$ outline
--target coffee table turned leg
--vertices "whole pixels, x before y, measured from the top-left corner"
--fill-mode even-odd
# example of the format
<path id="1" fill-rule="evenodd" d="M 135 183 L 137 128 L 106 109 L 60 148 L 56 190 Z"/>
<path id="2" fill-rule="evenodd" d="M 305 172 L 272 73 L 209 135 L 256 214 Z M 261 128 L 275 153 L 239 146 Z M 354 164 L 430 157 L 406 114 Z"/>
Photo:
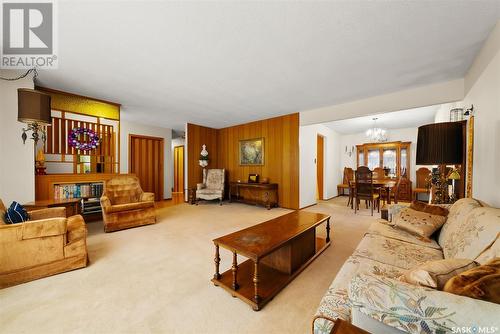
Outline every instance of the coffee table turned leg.
<path id="1" fill-rule="evenodd" d="M 259 274 L 258 273 L 258 261 L 254 262 L 254 275 L 253 279 L 254 285 L 254 300 L 257 305 L 258 306 L 254 307 L 254 310 L 259 310 L 259 308 L 258 304 L 260 303 L 261 299 L 261 298 L 258 293 Z"/>
<path id="2" fill-rule="evenodd" d="M 233 252 L 233 257 L 232 270 L 232 274 L 233 278 L 232 285 L 233 290 L 237 290 L 239 287 L 237 281 L 237 273 L 238 269 L 237 260 L 237 253 L 235 252 Z"/>
<path id="3" fill-rule="evenodd" d="M 330 242 L 330 220 L 329 218 L 327 219 L 326 230 L 327 234 L 326 241 L 327 243 Z"/>
<path id="4" fill-rule="evenodd" d="M 219 254 L 219 245 L 215 245 L 215 258 L 214 256 L 215 270 L 214 279 L 220 279 L 221 276 L 219 272 L 220 257 Z"/>

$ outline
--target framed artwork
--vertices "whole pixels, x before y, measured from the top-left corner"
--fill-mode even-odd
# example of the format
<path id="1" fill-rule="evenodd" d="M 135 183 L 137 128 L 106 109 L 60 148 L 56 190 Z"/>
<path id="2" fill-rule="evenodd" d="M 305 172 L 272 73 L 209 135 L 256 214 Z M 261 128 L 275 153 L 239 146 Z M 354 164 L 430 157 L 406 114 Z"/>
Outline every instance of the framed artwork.
<path id="1" fill-rule="evenodd" d="M 242 140 L 239 141 L 239 164 L 243 166 L 253 166 L 264 165 L 264 138 L 261 138 Z"/>

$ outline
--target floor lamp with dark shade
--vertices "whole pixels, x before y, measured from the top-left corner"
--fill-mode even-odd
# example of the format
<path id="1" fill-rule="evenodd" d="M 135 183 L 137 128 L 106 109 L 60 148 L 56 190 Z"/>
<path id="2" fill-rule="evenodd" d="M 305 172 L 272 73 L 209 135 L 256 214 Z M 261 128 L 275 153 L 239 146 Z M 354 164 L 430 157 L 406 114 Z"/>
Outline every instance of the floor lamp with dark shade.
<path id="1" fill-rule="evenodd" d="M 417 150 L 416 161 L 416 165 L 438 165 L 439 167 L 433 169 L 432 182 L 435 188 L 435 192 L 431 202 L 437 204 L 442 203 L 448 203 L 451 201 L 448 195 L 448 182 L 446 172 L 446 165 L 457 165 L 463 163 L 463 127 L 461 122 L 445 122 L 425 125 L 418 128 Z"/>

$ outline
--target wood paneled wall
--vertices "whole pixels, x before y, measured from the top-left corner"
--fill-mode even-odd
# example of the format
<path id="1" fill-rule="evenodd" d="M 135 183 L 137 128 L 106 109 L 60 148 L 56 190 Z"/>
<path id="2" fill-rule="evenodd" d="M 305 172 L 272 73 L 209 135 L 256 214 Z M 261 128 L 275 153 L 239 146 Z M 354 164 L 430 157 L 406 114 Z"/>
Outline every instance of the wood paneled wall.
<path id="1" fill-rule="evenodd" d="M 246 182 L 249 173 L 258 173 L 261 178 L 265 177 L 269 178 L 270 182 L 279 184 L 279 205 L 286 208 L 299 209 L 299 113 L 264 120 L 226 128 L 219 129 L 217 142 L 218 150 L 218 167 L 227 169 L 230 182 L 239 180 Z M 239 140 L 258 138 L 264 137 L 264 166 L 239 166 Z"/>
<path id="2" fill-rule="evenodd" d="M 211 159 L 208 168 L 226 168 L 229 181 L 247 181 L 249 173 L 256 173 L 263 177 L 269 178 L 270 182 L 279 184 L 279 205 L 284 208 L 299 209 L 299 113 L 268 119 L 217 130 L 196 125 L 188 124 L 187 140 L 188 158 L 188 187 L 195 187 L 197 182 L 201 182 L 201 167 L 197 164 L 202 144 L 206 144 Z M 239 166 L 239 140 L 258 138 L 264 137 L 264 166 Z"/>
<path id="3" fill-rule="evenodd" d="M 209 163 L 207 168 L 218 168 L 217 161 L 217 129 L 210 128 L 188 123 L 187 126 L 187 132 L 186 136 L 188 161 L 187 160 L 188 176 L 188 188 L 196 187 L 196 184 L 202 182 L 202 167 L 200 167 L 198 163 L 203 144 L 205 144 L 209 153 Z"/>

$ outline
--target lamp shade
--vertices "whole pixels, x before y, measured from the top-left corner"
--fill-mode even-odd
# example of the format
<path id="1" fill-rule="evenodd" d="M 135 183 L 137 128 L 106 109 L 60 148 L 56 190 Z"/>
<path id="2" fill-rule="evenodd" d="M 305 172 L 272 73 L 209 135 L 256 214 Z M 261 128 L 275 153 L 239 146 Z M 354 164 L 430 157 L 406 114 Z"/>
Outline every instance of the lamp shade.
<path id="1" fill-rule="evenodd" d="M 23 88 L 18 88 L 18 121 L 26 123 L 36 123 L 50 125 L 51 123 L 51 99 L 50 95 L 44 93 L 36 90 Z"/>
<path id="2" fill-rule="evenodd" d="M 464 138 L 462 122 L 445 122 L 425 125 L 418 128 L 417 150 L 416 161 L 416 165 L 445 165 L 462 164 L 463 160 L 463 142 Z"/>

